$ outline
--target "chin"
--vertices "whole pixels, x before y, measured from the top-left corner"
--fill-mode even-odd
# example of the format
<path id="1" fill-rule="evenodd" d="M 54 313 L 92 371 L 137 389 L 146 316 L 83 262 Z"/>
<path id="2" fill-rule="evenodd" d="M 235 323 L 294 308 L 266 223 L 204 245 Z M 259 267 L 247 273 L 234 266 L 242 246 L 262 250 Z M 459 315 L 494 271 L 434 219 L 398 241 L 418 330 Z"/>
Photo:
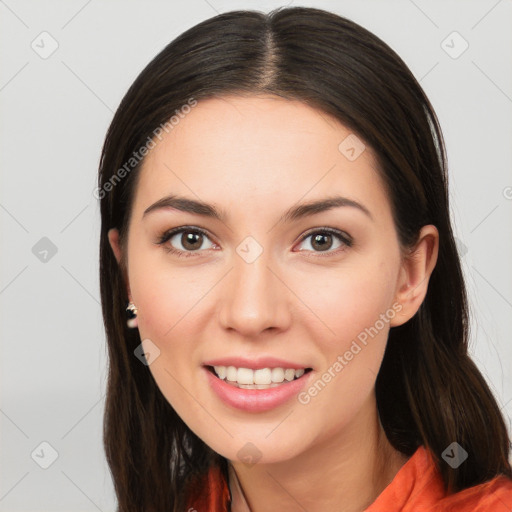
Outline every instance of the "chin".
<path id="1" fill-rule="evenodd" d="M 249 432 L 242 436 L 236 436 L 230 440 L 230 444 L 221 444 L 217 442 L 210 443 L 205 438 L 204 440 L 212 449 L 227 459 L 234 462 L 241 462 L 248 465 L 261 464 L 273 464 L 287 461 L 294 458 L 307 449 L 307 447 L 304 443 L 304 436 L 297 434 L 296 436 L 271 434 L 268 436 L 266 431 L 260 431 L 253 434 Z"/>

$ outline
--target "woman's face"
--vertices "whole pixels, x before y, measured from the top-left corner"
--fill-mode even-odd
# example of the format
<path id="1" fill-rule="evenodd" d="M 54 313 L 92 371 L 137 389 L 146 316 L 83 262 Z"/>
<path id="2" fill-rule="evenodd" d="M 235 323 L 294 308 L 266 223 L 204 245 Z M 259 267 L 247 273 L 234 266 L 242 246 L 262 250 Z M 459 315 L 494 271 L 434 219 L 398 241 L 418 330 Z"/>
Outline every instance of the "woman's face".
<path id="1" fill-rule="evenodd" d="M 373 393 L 390 326 L 401 323 L 396 297 L 401 275 L 401 253 L 386 191 L 378 174 L 373 153 L 345 127 L 331 117 L 300 102 L 273 97 L 228 97 L 200 101 L 178 124 L 155 145 L 144 162 L 133 203 L 127 246 L 129 295 L 138 308 L 138 325 L 144 348 L 152 353 L 149 368 L 160 390 L 187 425 L 213 449 L 227 458 L 273 462 L 290 459 L 335 435 L 344 436 L 375 403 Z M 230 380 L 261 383 L 261 389 L 245 389 L 212 374 L 211 365 Z M 328 200 L 339 201 L 329 208 L 305 206 Z M 181 227 L 184 231 L 166 236 L 166 232 Z"/>

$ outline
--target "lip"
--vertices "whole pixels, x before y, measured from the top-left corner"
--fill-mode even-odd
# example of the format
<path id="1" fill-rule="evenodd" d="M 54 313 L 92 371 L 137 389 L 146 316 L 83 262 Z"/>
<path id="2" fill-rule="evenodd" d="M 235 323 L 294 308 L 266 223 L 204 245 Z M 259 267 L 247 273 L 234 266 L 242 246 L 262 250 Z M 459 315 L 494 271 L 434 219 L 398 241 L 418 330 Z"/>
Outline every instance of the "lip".
<path id="1" fill-rule="evenodd" d="M 206 366 L 233 366 L 239 368 L 246 368 L 256 370 L 266 368 L 274 368 L 278 367 L 286 369 L 302 369 L 311 368 L 310 366 L 295 362 L 286 361 L 286 360 L 268 356 L 261 357 L 248 359 L 243 357 L 230 357 L 214 359 L 202 363 Z"/>
<path id="2" fill-rule="evenodd" d="M 209 383 L 210 387 L 221 400 L 226 404 L 234 408 L 247 412 L 255 413 L 268 411 L 286 403 L 300 392 L 309 382 L 311 377 L 312 371 L 306 373 L 296 380 L 284 383 L 276 387 L 265 389 L 247 389 L 239 388 L 227 383 L 215 375 L 204 365 L 203 370 Z M 294 368 L 294 366 L 286 366 L 286 368 Z M 300 370 L 301 366 L 295 368 Z M 228 359 L 232 362 L 235 359 Z M 229 361 L 227 360 L 218 360 L 221 361 Z"/>

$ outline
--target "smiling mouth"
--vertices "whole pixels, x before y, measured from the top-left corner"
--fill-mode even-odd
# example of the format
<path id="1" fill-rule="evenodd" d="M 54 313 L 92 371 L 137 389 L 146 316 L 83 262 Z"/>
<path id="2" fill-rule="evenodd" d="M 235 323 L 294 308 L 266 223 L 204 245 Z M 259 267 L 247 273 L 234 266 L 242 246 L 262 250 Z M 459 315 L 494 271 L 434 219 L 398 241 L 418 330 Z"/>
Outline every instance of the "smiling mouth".
<path id="1" fill-rule="evenodd" d="M 218 378 L 231 385 L 243 389 L 266 389 L 281 386 L 298 379 L 312 370 L 312 368 L 302 368 L 298 369 L 290 368 L 264 368 L 256 370 L 245 368 L 239 368 L 232 366 L 205 366 L 209 371 Z"/>

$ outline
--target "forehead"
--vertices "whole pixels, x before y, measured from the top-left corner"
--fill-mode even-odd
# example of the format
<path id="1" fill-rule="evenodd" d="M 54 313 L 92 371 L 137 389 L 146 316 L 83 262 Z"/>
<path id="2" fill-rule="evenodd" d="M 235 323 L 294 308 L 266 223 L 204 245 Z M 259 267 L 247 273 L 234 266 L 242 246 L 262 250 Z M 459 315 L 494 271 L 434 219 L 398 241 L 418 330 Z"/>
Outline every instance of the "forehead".
<path id="1" fill-rule="evenodd" d="M 161 140 L 155 139 L 156 145 L 147 156 L 140 172 L 136 194 L 135 209 L 143 209 L 166 194 L 175 193 L 191 197 L 196 196 L 221 205 L 244 204 L 246 210 L 251 210 L 251 203 L 288 206 L 303 198 L 311 200 L 336 192 L 356 200 L 364 198 L 373 205 L 373 210 L 387 209 L 387 201 L 372 150 L 364 145 L 350 130 L 333 117 L 302 102 L 287 100 L 274 96 L 227 96 L 198 101 Z M 355 149 L 347 154 L 347 145 Z"/>

